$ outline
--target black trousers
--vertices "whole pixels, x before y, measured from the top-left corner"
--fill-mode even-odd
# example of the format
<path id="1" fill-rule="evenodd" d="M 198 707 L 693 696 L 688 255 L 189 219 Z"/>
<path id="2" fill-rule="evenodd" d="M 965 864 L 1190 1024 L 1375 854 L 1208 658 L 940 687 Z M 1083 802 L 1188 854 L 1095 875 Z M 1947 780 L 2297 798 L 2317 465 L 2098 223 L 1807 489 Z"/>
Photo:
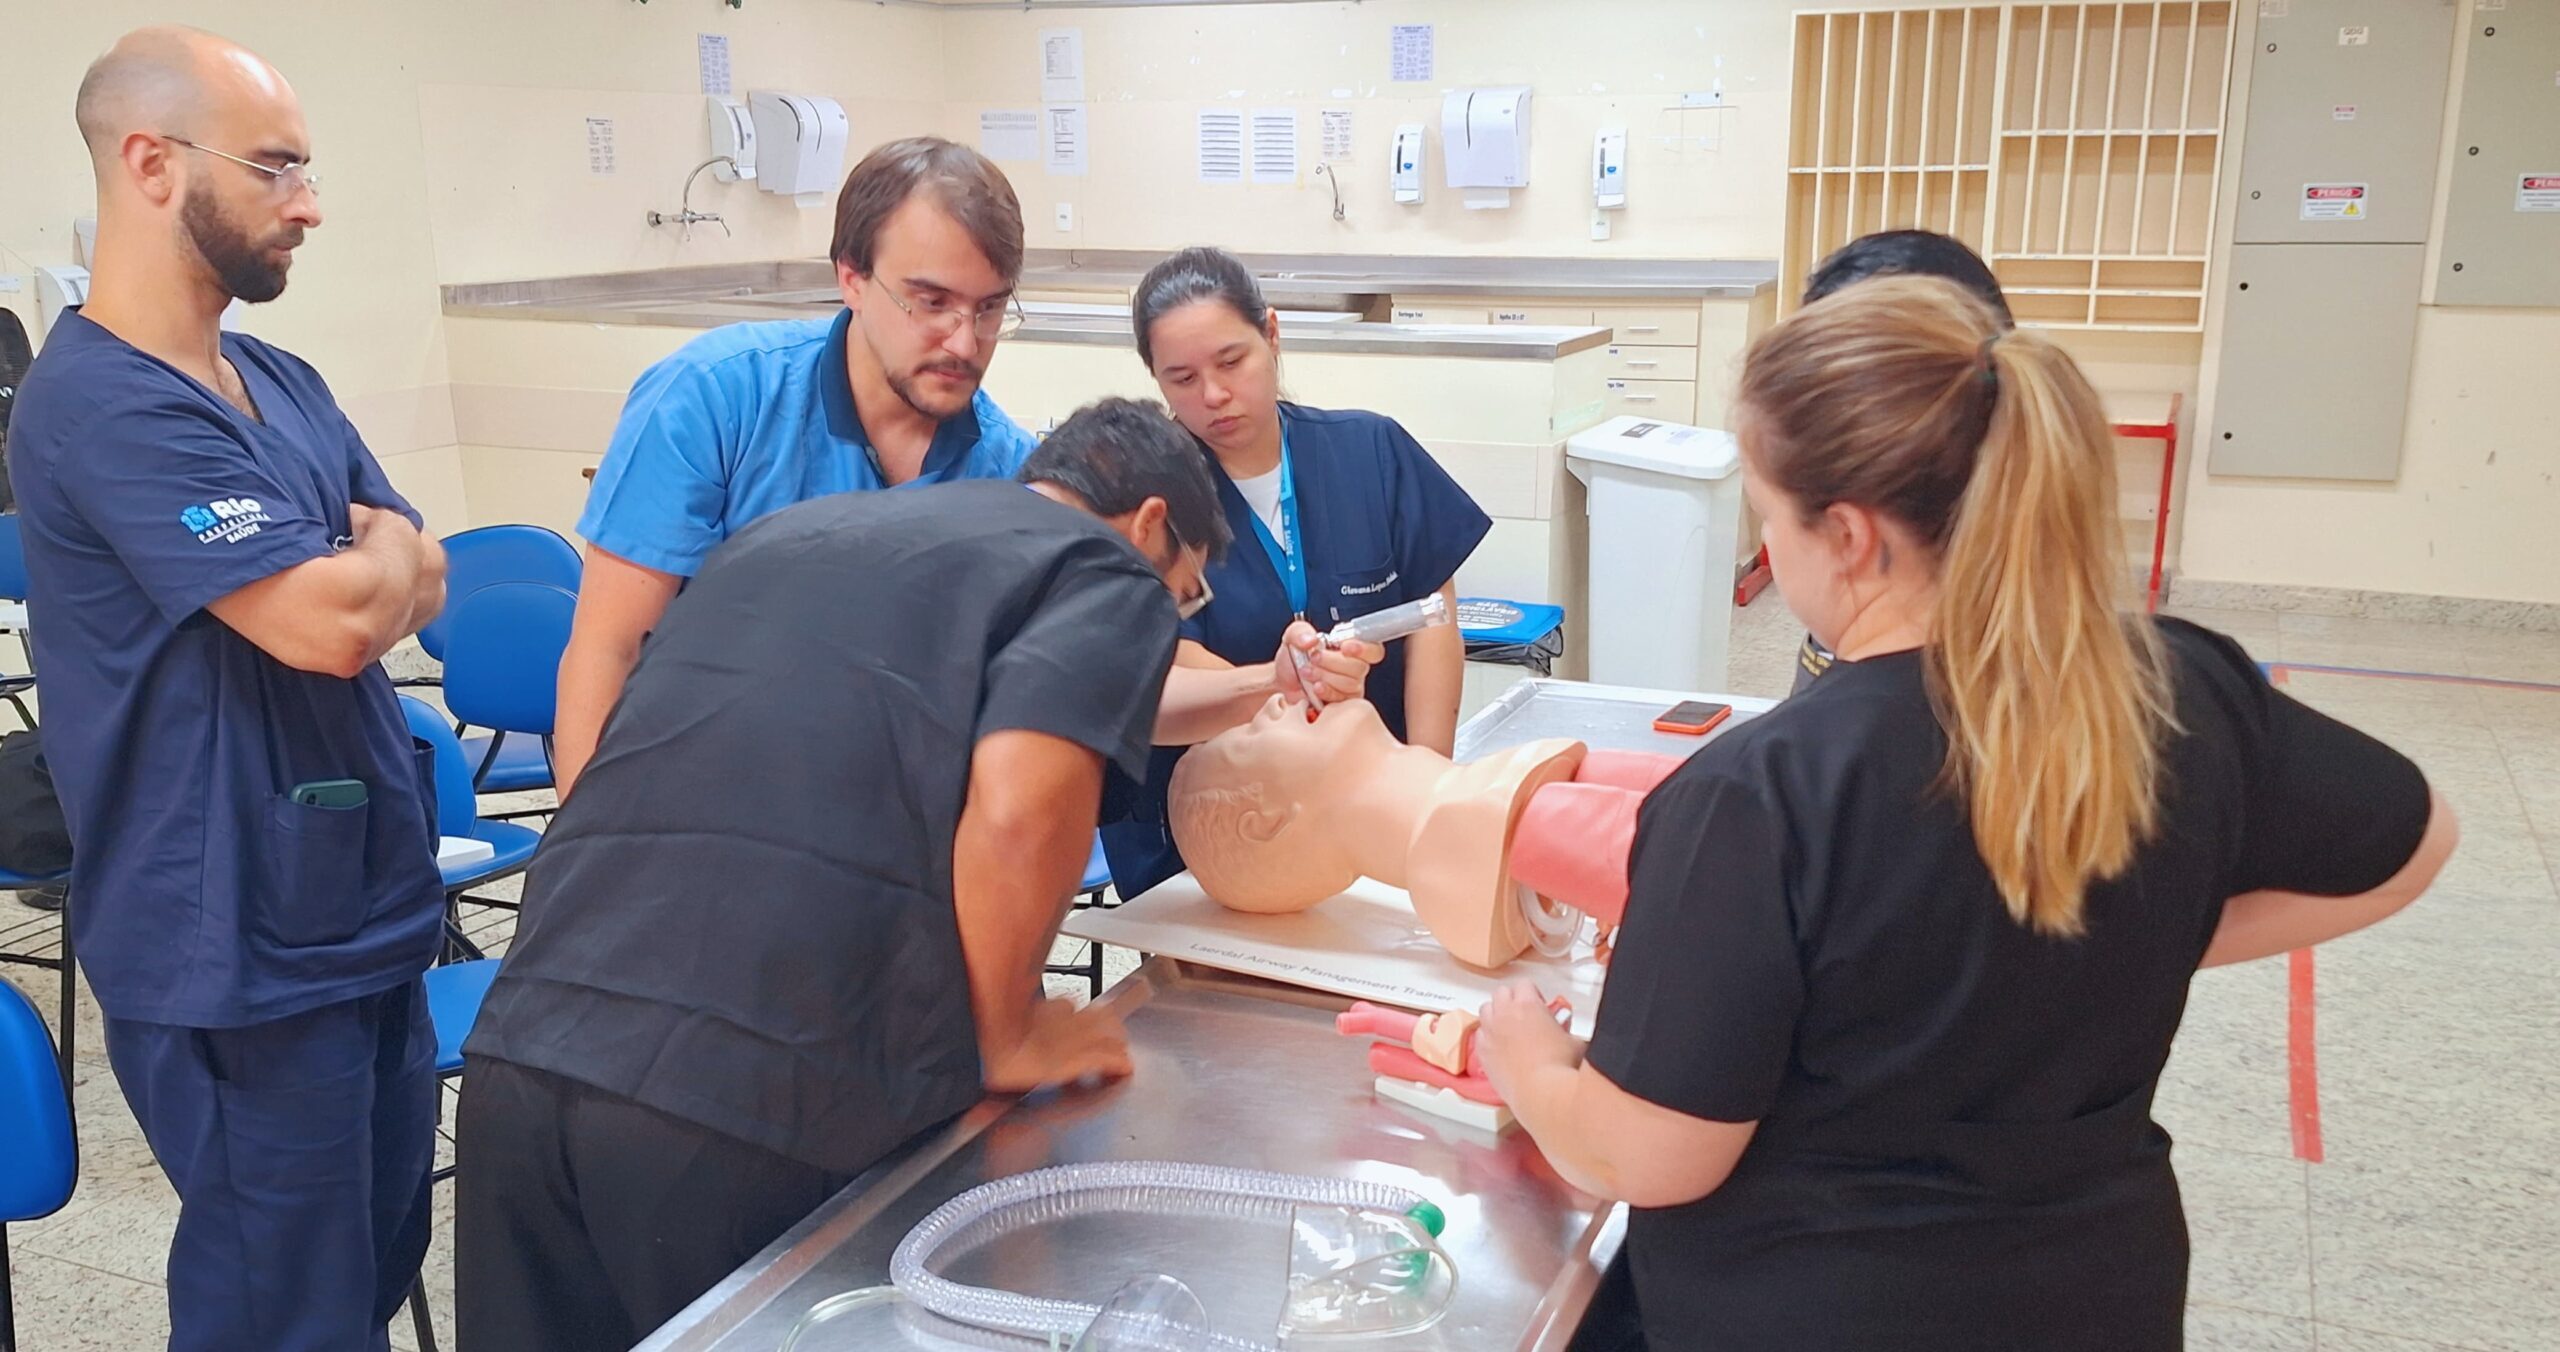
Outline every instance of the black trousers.
<path id="1" fill-rule="evenodd" d="M 472 1057 L 465 1068 L 457 1126 L 456 1337 L 460 1352 L 625 1352 L 843 1188 L 849 1180 L 562 1077 L 500 1061 Z"/>

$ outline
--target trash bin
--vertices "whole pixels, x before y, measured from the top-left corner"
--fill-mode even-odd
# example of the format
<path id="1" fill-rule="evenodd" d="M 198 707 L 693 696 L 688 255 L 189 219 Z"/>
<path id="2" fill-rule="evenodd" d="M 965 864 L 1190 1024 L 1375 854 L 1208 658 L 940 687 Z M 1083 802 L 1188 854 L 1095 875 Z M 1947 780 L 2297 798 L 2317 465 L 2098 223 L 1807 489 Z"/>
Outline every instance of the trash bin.
<path id="1" fill-rule="evenodd" d="M 1567 439 L 1567 468 L 1588 487 L 1590 675 L 1595 682 L 1695 693 L 1725 692 L 1741 499 L 1738 446 L 1728 432 L 1621 415 Z"/>

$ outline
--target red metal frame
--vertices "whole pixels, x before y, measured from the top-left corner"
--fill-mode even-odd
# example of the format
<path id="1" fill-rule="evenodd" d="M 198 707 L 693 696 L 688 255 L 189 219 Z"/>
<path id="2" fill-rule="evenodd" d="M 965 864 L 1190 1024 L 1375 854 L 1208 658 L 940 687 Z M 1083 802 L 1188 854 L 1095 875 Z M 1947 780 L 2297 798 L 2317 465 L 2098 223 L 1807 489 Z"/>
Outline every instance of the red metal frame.
<path id="1" fill-rule="evenodd" d="M 2155 522 L 2151 565 L 2148 576 L 2146 608 L 2156 613 L 2162 596 L 2165 548 L 2172 508 L 2172 497 L 2178 440 L 2177 423 L 2183 396 L 2172 392 L 2165 416 L 2157 422 L 2119 421 L 2112 424 L 2113 433 L 2120 438 L 2153 439 L 2163 442 L 2163 462 L 2159 484 L 2158 510 Z"/>

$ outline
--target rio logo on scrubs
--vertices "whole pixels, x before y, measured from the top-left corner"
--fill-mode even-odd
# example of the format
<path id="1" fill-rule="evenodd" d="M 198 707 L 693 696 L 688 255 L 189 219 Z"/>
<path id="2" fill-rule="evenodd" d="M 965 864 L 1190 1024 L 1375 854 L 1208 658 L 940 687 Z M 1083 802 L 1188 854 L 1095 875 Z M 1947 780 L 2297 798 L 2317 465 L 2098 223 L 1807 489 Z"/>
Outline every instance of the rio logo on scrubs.
<path id="1" fill-rule="evenodd" d="M 184 527 L 195 534 L 200 543 L 230 543 L 255 535 L 263 524 L 271 520 L 260 502 L 252 497 L 221 498 L 207 504 L 188 507 L 181 512 L 180 521 Z"/>

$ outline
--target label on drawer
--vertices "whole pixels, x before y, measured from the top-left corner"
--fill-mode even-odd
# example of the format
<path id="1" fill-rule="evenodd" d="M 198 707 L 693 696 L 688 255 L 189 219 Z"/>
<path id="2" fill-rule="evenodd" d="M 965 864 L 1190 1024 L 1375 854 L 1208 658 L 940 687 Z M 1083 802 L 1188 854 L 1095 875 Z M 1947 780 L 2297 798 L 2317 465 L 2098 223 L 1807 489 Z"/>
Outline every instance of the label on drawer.
<path id="1" fill-rule="evenodd" d="M 2365 183 L 2306 183 L 2302 188 L 2299 219 L 2306 221 L 2321 220 L 2362 220 L 2367 218 L 2369 185 Z"/>
<path id="2" fill-rule="evenodd" d="M 1531 322 L 1530 312 L 1523 310 L 1495 310 L 1491 317 L 1491 322 L 1499 324 L 1523 324 Z"/>

